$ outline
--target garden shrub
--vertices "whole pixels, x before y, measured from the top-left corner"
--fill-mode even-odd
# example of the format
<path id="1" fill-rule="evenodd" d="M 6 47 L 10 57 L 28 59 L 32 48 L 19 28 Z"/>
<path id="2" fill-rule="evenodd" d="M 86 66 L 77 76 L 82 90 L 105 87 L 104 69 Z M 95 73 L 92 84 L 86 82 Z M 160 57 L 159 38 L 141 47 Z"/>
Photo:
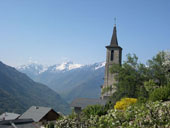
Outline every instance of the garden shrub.
<path id="1" fill-rule="evenodd" d="M 166 86 L 164 87 L 156 88 L 150 95 L 149 99 L 152 101 L 157 101 L 161 100 L 164 101 L 168 100 L 168 98 L 170 95 L 170 87 Z"/>
<path id="2" fill-rule="evenodd" d="M 138 103 L 137 101 L 138 104 L 145 103 L 146 103 L 148 99 L 144 97 L 138 97 Z"/>
<path id="3" fill-rule="evenodd" d="M 54 123 L 53 122 L 49 122 L 51 123 L 47 124 L 46 128 L 54 128 Z"/>
<path id="4" fill-rule="evenodd" d="M 114 109 L 123 110 L 124 110 L 131 105 L 136 103 L 137 101 L 137 99 L 135 98 L 123 98 L 119 101 L 117 101 L 115 107 L 114 105 Z"/>
<path id="5" fill-rule="evenodd" d="M 106 114 L 107 111 L 104 109 L 104 106 L 98 105 L 91 105 L 93 106 L 88 106 L 84 109 L 83 110 L 82 112 L 84 116 L 88 118 L 92 115 L 95 116 L 96 115 L 100 116 Z"/>
<path id="6" fill-rule="evenodd" d="M 95 115 L 91 115 L 89 119 L 81 117 L 80 118 L 76 117 L 72 119 L 71 120 L 68 116 L 63 118 L 63 120 L 60 120 L 56 122 L 56 128 L 170 128 L 170 104 L 166 103 L 163 103 L 159 101 L 155 102 L 149 102 L 141 104 L 136 104 L 128 107 L 126 110 L 122 111 L 115 109 L 109 110 L 107 113 L 107 114 L 101 116 Z"/>
<path id="7" fill-rule="evenodd" d="M 158 102 L 151 102 L 144 104 L 138 105 L 134 105 L 129 107 L 124 111 L 111 110 L 105 115 L 100 117 L 98 122 L 97 123 L 97 127 L 95 128 L 106 128 L 106 127 L 103 126 L 107 126 L 107 128 L 145 128 L 152 128 L 150 127 L 160 128 L 164 127 L 165 128 L 170 128 L 170 106 L 169 104 L 164 104 L 160 102 L 156 101 Z"/>

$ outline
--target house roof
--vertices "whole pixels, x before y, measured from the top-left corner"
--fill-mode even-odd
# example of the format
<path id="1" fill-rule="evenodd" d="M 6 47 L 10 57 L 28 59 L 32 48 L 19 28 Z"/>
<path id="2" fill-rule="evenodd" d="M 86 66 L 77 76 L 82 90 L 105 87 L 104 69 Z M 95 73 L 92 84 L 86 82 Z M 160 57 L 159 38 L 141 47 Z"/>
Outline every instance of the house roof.
<path id="1" fill-rule="evenodd" d="M 39 127 L 35 125 L 37 124 L 32 123 L 35 122 L 31 119 L 19 119 L 15 120 L 8 120 L 0 121 L 0 128 L 16 128 L 14 127 L 19 128 L 37 128 Z"/>
<path id="2" fill-rule="evenodd" d="M 70 106 L 73 107 L 81 107 L 83 109 L 88 106 L 91 105 L 105 105 L 106 104 L 106 100 L 99 99 L 89 98 L 78 98 L 74 100 L 73 100 Z"/>
<path id="3" fill-rule="evenodd" d="M 26 119 L 30 118 L 34 120 L 35 122 L 39 122 L 46 114 L 52 110 L 54 109 L 47 107 L 43 107 L 34 106 L 30 107 L 25 113 L 22 113 L 24 114 L 20 116 L 19 119 Z"/>
<path id="4" fill-rule="evenodd" d="M 31 119 L 17 119 L 15 120 L 6 120 L 0 121 L 0 125 L 8 125 L 12 123 L 18 124 L 25 123 L 30 123 L 35 122 Z"/>
<path id="5" fill-rule="evenodd" d="M 17 119 L 20 115 L 21 114 L 11 113 L 6 112 L 0 115 L 0 120 L 10 120 Z"/>

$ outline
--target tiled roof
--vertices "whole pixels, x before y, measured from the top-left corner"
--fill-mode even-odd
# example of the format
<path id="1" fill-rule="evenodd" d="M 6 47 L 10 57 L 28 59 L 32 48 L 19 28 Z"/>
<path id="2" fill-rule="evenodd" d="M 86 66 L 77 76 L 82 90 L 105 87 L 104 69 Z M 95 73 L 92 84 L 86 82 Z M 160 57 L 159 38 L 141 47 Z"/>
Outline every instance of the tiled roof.
<path id="1" fill-rule="evenodd" d="M 83 109 L 88 106 L 91 105 L 105 105 L 106 104 L 106 100 L 99 99 L 87 98 L 79 98 L 74 100 L 73 100 L 71 104 L 71 107 L 81 107 Z"/>

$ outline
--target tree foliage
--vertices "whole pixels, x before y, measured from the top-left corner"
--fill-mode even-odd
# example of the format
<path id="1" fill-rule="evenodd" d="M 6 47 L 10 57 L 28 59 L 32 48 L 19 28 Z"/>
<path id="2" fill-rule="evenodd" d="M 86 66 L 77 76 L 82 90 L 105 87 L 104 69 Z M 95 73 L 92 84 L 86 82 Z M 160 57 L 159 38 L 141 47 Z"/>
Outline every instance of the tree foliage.
<path id="1" fill-rule="evenodd" d="M 153 93 L 152 96 L 159 97 L 159 96 L 160 95 L 156 96 L 157 92 L 156 94 L 157 91 L 153 92 L 155 89 L 160 90 L 164 90 L 162 89 L 156 89 L 163 86 L 167 86 L 170 81 L 169 78 L 170 80 L 170 53 L 168 52 L 162 52 L 164 51 L 160 52 L 150 60 L 147 61 L 147 65 L 143 64 L 138 62 L 138 58 L 134 53 L 133 55 L 129 54 L 127 56 L 127 60 L 121 65 L 113 65 L 111 69 L 110 68 L 111 73 L 116 73 L 116 79 L 118 82 L 116 85 L 117 89 L 116 93 L 113 94 L 112 99 L 116 100 L 115 101 L 119 100 L 123 97 L 127 97 L 140 98 L 138 99 L 144 98 L 148 98 L 151 93 Z"/>
<path id="2" fill-rule="evenodd" d="M 120 98 L 125 97 L 130 97 L 134 98 L 141 97 L 147 97 L 147 93 L 144 87 L 143 81 L 147 80 L 146 73 L 147 73 L 147 69 L 145 65 L 140 63 L 138 63 L 138 57 L 134 54 L 135 55 L 128 54 L 127 57 L 127 61 L 124 62 L 121 66 L 116 64 L 110 69 L 111 71 L 111 73 L 117 73 L 116 78 L 116 80 L 119 82 L 116 84 L 117 90 L 115 94 L 114 94 L 113 98 L 117 100 L 120 100 Z"/>
<path id="3" fill-rule="evenodd" d="M 149 68 L 148 76 L 149 78 L 154 80 L 155 81 L 157 85 L 162 86 L 167 85 L 168 81 L 167 76 L 167 71 L 165 67 L 166 59 L 166 53 L 162 51 L 163 52 L 160 52 L 155 56 L 151 59 L 153 60 L 148 60 L 148 70 Z"/>
<path id="4" fill-rule="evenodd" d="M 105 110 L 104 106 L 98 105 L 93 105 L 91 106 L 87 106 L 82 112 L 82 114 L 88 118 L 90 118 L 90 116 L 95 115 L 101 116 L 102 115 L 106 114 L 107 111 Z"/>
<path id="5" fill-rule="evenodd" d="M 169 86 L 165 86 L 165 87 L 156 88 L 155 90 L 150 93 L 150 97 L 149 98 L 151 101 L 155 101 L 160 100 L 165 101 L 169 99 L 170 97 L 170 87 Z"/>

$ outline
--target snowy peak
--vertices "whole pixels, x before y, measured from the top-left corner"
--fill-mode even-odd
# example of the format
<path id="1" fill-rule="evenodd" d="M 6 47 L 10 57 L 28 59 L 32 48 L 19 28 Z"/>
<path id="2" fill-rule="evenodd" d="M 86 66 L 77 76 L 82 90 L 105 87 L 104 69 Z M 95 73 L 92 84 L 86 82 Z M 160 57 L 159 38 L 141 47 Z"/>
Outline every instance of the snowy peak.
<path id="1" fill-rule="evenodd" d="M 105 66 L 106 62 L 100 62 L 102 63 L 97 63 L 96 68 L 95 66 L 95 70 L 97 70 Z"/>
<path id="2" fill-rule="evenodd" d="M 28 63 L 30 64 L 22 65 L 15 68 L 20 71 L 25 71 L 23 72 L 28 71 L 34 73 L 36 75 L 41 74 L 41 73 L 46 71 L 48 68 L 48 66 L 44 66 L 40 64 L 34 63 Z"/>
<path id="3" fill-rule="evenodd" d="M 25 70 L 28 69 L 33 68 L 37 70 L 43 66 L 35 63 L 30 63 L 32 64 L 22 65 L 15 68 L 23 70 L 21 69 Z"/>
<path id="4" fill-rule="evenodd" d="M 79 68 L 80 68 L 84 65 L 79 64 L 75 64 L 72 62 L 64 62 L 64 63 L 57 65 L 55 65 L 55 68 L 54 66 L 53 71 L 67 71 Z"/>
<path id="5" fill-rule="evenodd" d="M 63 62 L 63 63 L 50 66 L 46 66 L 39 64 L 35 63 L 31 63 L 24 65 L 23 65 L 16 67 L 16 69 L 22 72 L 26 73 L 27 71 L 30 72 L 31 72 L 36 75 L 41 74 L 47 71 L 48 72 L 56 72 L 65 71 L 69 71 L 75 69 L 80 68 L 84 65 L 80 64 L 77 64 L 70 61 L 71 62 Z"/>
<path id="6" fill-rule="evenodd" d="M 28 74 L 28 72 L 32 74 L 37 75 L 41 74 L 45 72 L 49 72 L 53 73 L 64 72 L 73 70 L 77 69 L 81 69 L 79 68 L 86 70 L 98 70 L 104 67 L 105 66 L 105 62 L 101 62 L 88 65 L 84 65 L 76 63 L 74 63 L 71 61 L 67 62 L 64 62 L 60 64 L 56 64 L 51 66 L 46 66 L 39 64 L 35 63 L 31 63 L 26 65 L 22 65 L 18 67 L 16 67 L 17 69 L 18 70 L 24 73 Z"/>

